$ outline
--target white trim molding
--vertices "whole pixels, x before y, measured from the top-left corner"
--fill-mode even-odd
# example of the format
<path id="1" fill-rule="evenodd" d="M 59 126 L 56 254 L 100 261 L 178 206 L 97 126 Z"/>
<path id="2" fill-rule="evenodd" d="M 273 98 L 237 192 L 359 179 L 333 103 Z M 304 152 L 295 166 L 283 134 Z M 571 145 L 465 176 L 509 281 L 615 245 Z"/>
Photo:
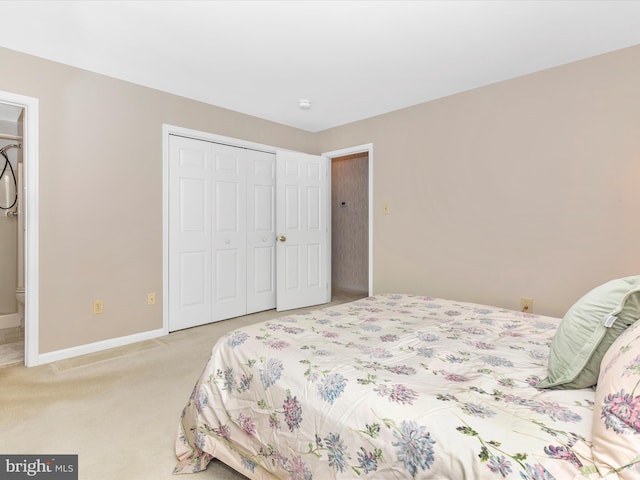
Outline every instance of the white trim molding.
<path id="1" fill-rule="evenodd" d="M 44 364 L 67 359 L 79 356 L 98 352 L 116 347 L 120 347 L 160 337 L 166 335 L 163 329 L 148 331 L 121 337 L 106 340 L 55 351 L 39 355 L 40 364 Z"/>

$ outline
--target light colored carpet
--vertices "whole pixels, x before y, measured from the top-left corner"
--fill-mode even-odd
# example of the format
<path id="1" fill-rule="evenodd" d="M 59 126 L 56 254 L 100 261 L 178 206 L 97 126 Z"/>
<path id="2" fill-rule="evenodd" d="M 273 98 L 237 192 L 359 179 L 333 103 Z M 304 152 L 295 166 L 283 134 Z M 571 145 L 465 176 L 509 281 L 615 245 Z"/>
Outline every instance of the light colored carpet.
<path id="1" fill-rule="evenodd" d="M 206 471 L 196 474 L 174 476 L 172 472 L 175 462 L 174 448 L 179 417 L 197 379 L 208 360 L 211 348 L 221 335 L 233 329 L 282 315 L 272 310 L 177 332 L 161 338 L 28 369 L 23 366 L 0 367 L 0 452 L 4 454 L 79 454 L 79 478 L 85 480 L 202 480 L 207 479 L 230 480 L 247 480 L 243 476 L 217 461 L 212 462 Z M 365 296 L 355 292 L 338 291 L 334 293 L 332 304 L 344 303 Z"/>

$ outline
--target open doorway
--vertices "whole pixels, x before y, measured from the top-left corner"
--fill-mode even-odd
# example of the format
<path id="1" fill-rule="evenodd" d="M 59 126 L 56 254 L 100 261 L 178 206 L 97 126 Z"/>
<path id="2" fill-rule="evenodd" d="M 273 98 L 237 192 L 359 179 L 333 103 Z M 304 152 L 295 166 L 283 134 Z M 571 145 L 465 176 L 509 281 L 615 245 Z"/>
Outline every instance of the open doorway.
<path id="1" fill-rule="evenodd" d="M 10 270 L 16 274 L 16 308 L 18 315 L 17 327 L 21 343 L 23 337 L 24 347 L 23 361 L 26 366 L 39 365 L 38 338 L 39 319 L 38 312 L 39 299 L 38 185 L 38 99 L 8 92 L 0 91 L 0 103 L 5 114 L 16 113 L 15 126 L 12 117 L 8 119 L 10 126 L 16 131 L 5 132 L 3 136 L 11 147 L 5 146 L 5 153 L 17 154 L 15 159 L 8 155 L 7 168 L 13 159 L 16 163 L 15 199 L 20 201 L 21 205 L 19 209 L 14 206 L 2 212 L 17 224 L 19 219 L 20 227 L 16 226 L 16 258 L 11 262 L 16 266 Z M 14 339 L 14 323 L 6 324 L 9 341 Z M 8 184 L 12 184 L 12 174 Z M 18 252 L 19 246 L 22 251 Z"/>
<path id="2" fill-rule="evenodd" d="M 332 260 L 332 288 L 337 291 L 343 290 L 367 293 L 369 280 L 368 263 L 368 229 L 368 152 L 362 152 L 344 156 L 332 158 L 331 176 Z"/>
<path id="3" fill-rule="evenodd" d="M 24 276 L 23 235 L 24 231 L 23 198 L 23 157 L 22 153 L 23 129 L 23 107 L 0 102 L 0 243 L 2 247 L 0 251 L 0 366 L 24 363 Z"/>
<path id="4" fill-rule="evenodd" d="M 364 296 L 373 295 L 372 266 L 372 202 L 373 145 L 367 144 L 322 154 L 331 159 L 331 191 L 332 269 L 331 280 L 333 297 L 343 292 L 351 293 L 360 292 Z"/>

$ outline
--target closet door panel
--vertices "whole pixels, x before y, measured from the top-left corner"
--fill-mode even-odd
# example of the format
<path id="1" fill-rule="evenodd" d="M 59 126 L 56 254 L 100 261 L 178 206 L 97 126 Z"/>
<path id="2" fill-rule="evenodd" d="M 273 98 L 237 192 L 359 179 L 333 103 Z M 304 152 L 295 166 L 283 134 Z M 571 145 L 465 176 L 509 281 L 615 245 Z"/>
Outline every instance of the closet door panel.
<path id="1" fill-rule="evenodd" d="M 255 312 L 276 308 L 277 274 L 277 252 L 280 246 L 276 236 L 277 164 L 275 154 L 176 136 L 170 136 L 169 185 L 169 288 L 169 327 L 171 331 Z M 325 231 L 322 195 L 318 193 L 317 177 L 322 178 L 323 167 L 316 163 L 287 161 L 287 174 L 299 178 L 313 176 L 315 181 L 290 184 L 286 181 L 285 194 L 289 206 L 282 218 L 294 236 L 298 230 Z M 316 290 L 325 284 L 325 272 L 319 266 L 324 258 L 324 246 L 313 242 L 292 242 L 282 252 L 291 273 L 285 283 L 292 291 L 302 287 Z"/>
<path id="2" fill-rule="evenodd" d="M 245 150 L 213 143 L 214 159 L 213 185 L 214 193 L 213 266 L 214 276 L 214 320 L 220 320 L 246 314 L 246 285 L 247 281 L 246 236 L 246 163 L 243 158 Z"/>
<path id="3" fill-rule="evenodd" d="M 197 308 L 206 305 L 211 302 L 206 288 L 207 280 L 207 272 L 205 267 L 207 263 L 205 251 L 193 251 L 180 253 L 179 257 L 179 291 L 180 295 L 179 300 L 179 306 L 183 309 Z M 210 317 L 202 317 L 207 321 Z"/>
<path id="4" fill-rule="evenodd" d="M 247 177 L 247 313 L 271 309 L 276 307 L 275 248 L 275 155 L 263 152 L 247 151 L 247 164 L 248 168 Z"/>
<path id="5" fill-rule="evenodd" d="M 211 203 L 211 149 L 208 143 L 180 137 L 171 137 L 169 146 L 170 150 L 169 175 L 170 180 L 169 193 L 169 243 L 171 251 L 168 268 L 170 279 L 168 295 L 169 305 L 170 331 L 186 328 L 211 322 L 213 306 L 211 268 L 211 247 L 212 237 L 211 220 L 212 216 Z"/>
<path id="6" fill-rule="evenodd" d="M 237 268 L 239 261 L 237 249 L 223 249 L 216 252 L 215 265 L 215 280 L 217 287 L 215 300 L 217 304 L 221 302 L 231 301 L 232 302 L 238 298 L 240 294 L 238 286 L 243 282 L 244 278 L 238 278 L 239 273 Z"/>

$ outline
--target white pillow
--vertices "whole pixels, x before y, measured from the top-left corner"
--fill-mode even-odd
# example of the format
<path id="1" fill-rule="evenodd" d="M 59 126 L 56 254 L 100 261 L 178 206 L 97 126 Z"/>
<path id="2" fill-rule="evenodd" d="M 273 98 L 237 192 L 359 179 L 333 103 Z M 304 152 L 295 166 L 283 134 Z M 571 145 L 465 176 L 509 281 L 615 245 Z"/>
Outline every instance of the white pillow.
<path id="1" fill-rule="evenodd" d="M 613 479 L 616 473 L 621 480 L 638 480 L 640 476 L 640 322 L 639 320 L 618 337 L 608 350 L 603 359 L 596 389 L 591 448 L 592 457 L 600 475 L 605 476 L 609 473 Z"/>

